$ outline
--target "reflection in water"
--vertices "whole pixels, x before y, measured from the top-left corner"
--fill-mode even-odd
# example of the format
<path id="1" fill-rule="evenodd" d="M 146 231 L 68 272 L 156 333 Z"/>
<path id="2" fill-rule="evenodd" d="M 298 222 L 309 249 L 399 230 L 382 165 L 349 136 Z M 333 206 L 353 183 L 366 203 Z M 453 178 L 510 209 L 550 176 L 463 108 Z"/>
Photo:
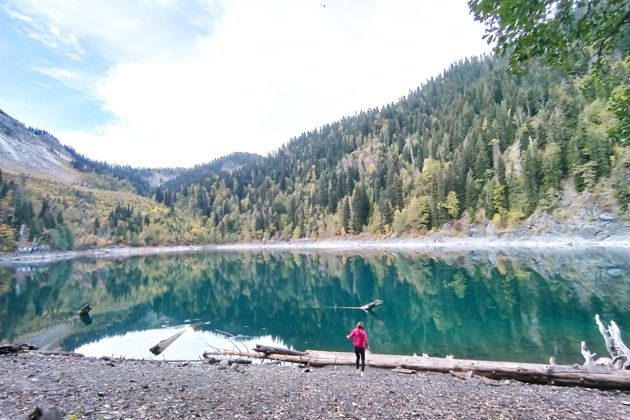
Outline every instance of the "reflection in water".
<path id="1" fill-rule="evenodd" d="M 200 349 L 234 349 L 236 345 L 240 350 L 251 349 L 257 344 L 261 344 L 269 346 L 284 347 L 283 343 L 268 336 L 254 338 L 228 339 L 225 335 L 208 332 L 197 331 L 191 328 L 185 328 L 185 332 L 158 356 L 153 355 L 148 349 L 160 341 L 181 331 L 185 326 L 181 326 L 130 332 L 120 335 L 104 338 L 98 341 L 85 344 L 73 350 L 86 356 L 97 357 L 107 356 L 151 360 L 195 360 L 201 356 Z"/>
<path id="2" fill-rule="evenodd" d="M 130 258 L 123 260 L 82 260 L 66 261 L 31 270 L 0 269 L 0 341 L 26 342 L 45 348 L 84 351 L 98 347 L 100 353 L 91 354 L 149 358 L 148 348 L 171 335 L 172 326 L 201 322 L 196 331 L 188 331 L 167 350 L 165 358 L 197 358 L 212 343 L 218 330 L 248 337 L 260 344 L 263 336 L 275 344 L 300 349 L 352 350 L 345 337 L 358 320 L 365 323 L 373 351 L 381 353 L 448 355 L 465 358 L 544 362 L 553 354 L 561 364 L 581 361 L 579 341 L 586 340 L 597 353 L 606 353 L 592 316 L 599 312 L 605 320 L 615 319 L 623 330 L 630 331 L 630 287 L 628 250 L 541 254 L 518 252 L 510 255 L 482 252 L 462 252 L 437 255 L 374 254 L 370 255 L 218 253 Z M 386 303 L 369 313 L 338 307 L 362 305 L 378 298 Z M 75 315 L 83 302 L 92 302 L 91 323 Z M 137 340 L 142 341 L 142 354 L 130 349 Z"/>

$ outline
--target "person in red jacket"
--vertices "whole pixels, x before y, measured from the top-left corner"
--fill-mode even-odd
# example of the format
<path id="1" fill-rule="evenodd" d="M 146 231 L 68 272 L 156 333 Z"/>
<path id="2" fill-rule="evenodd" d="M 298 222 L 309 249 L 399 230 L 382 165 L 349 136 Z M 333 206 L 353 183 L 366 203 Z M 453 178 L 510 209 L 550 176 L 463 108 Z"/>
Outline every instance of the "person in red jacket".
<path id="1" fill-rule="evenodd" d="M 358 322 L 355 329 L 353 329 L 347 337 L 349 339 L 353 339 L 353 343 L 356 357 L 356 365 L 357 373 L 360 373 L 362 377 L 365 369 L 365 351 L 368 346 L 368 338 L 366 333 L 362 322 Z M 359 371 L 359 363 L 361 360 L 361 371 Z"/>

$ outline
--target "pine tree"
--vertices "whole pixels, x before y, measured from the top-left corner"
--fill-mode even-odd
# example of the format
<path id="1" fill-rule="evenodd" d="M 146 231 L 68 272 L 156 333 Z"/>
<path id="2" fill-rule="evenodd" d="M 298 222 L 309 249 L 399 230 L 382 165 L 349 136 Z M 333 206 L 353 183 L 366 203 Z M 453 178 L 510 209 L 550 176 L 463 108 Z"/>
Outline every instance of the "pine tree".
<path id="1" fill-rule="evenodd" d="M 341 224 L 346 233 L 350 231 L 350 229 L 351 214 L 350 207 L 348 197 L 346 197 L 348 196 L 344 197 L 342 202 L 341 219 Z"/>
<path id="2" fill-rule="evenodd" d="M 368 220 L 370 205 L 365 189 L 362 183 L 358 183 L 353 191 L 351 207 L 352 213 L 352 228 L 355 233 L 360 233 L 362 230 L 364 225 L 366 225 Z"/>

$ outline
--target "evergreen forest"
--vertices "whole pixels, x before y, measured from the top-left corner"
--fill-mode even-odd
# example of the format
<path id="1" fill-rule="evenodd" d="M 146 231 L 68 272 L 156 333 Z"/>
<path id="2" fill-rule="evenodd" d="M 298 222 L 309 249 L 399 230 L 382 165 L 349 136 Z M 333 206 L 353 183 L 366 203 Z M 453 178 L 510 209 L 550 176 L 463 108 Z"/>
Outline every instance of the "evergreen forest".
<path id="1" fill-rule="evenodd" d="M 266 157 L 241 153 L 187 170 L 170 170 L 172 177 L 153 188 L 144 180 L 150 170 L 106 165 L 74 153 L 73 165 L 87 181 L 80 185 L 64 185 L 5 172 L 0 180 L 0 247 L 7 252 L 22 244 L 39 244 L 55 249 L 86 248 L 114 244 L 135 246 L 177 244 L 200 244 L 260 240 L 288 240 L 361 236 L 374 238 L 421 235 L 438 231 L 466 235 L 470 226 L 491 224 L 499 232 L 517 227 L 535 212 L 554 212 L 566 192 L 593 195 L 605 209 L 627 218 L 630 199 L 630 59 L 614 52 L 597 78 L 588 70 L 553 68 L 531 60 L 521 76 L 507 72 L 508 59 L 489 56 L 462 60 L 396 102 L 377 109 L 364 110 L 295 137 Z"/>

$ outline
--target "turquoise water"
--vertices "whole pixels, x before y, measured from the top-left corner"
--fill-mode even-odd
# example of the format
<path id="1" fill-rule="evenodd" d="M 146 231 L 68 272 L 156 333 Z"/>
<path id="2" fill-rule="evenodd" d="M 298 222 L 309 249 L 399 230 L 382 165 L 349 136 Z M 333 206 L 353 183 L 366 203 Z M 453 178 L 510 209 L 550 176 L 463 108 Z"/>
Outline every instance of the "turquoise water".
<path id="1" fill-rule="evenodd" d="M 606 351 L 593 319 L 596 312 L 606 320 L 615 319 L 624 333 L 630 331 L 630 260 L 627 250 L 589 250 L 547 254 L 520 252 L 507 255 L 478 252 L 447 253 L 438 255 L 374 254 L 370 255 L 218 253 L 142 257 L 117 260 L 74 260 L 45 265 L 0 267 L 0 341 L 35 344 L 43 348 L 82 352 L 89 355 L 154 358 L 147 348 L 179 331 L 187 331 L 157 359 L 196 359 L 209 347 L 242 348 L 258 343 L 302 349 L 351 350 L 351 344 L 345 337 L 357 321 L 364 321 L 374 353 L 453 355 L 458 358 L 545 362 L 552 354 L 561 363 L 582 363 L 580 341 L 584 340 L 602 356 Z M 369 313 L 341 307 L 359 306 L 378 298 L 385 303 Z M 89 301 L 94 307 L 88 319 L 76 316 L 78 309 Z"/>

